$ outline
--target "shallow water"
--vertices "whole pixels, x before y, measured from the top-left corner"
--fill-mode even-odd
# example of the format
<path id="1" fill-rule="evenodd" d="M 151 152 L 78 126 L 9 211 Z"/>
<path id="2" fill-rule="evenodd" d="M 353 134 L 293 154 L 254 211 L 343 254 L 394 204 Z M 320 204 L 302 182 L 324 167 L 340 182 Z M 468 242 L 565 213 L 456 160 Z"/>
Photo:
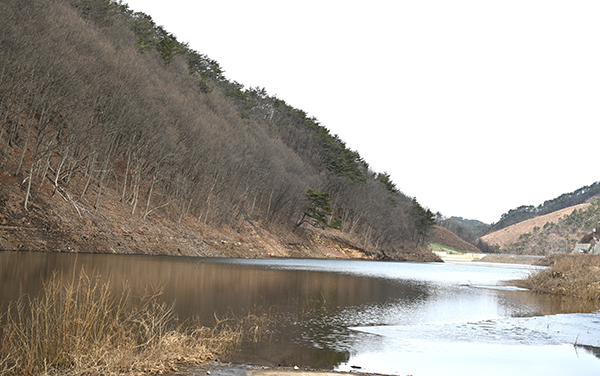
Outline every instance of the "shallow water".
<path id="1" fill-rule="evenodd" d="M 259 343 L 246 343 L 240 352 L 227 361 L 267 365 L 297 365 L 305 367 L 405 375 L 500 375 L 508 372 L 512 375 L 600 374 L 600 320 L 597 314 L 584 313 L 570 314 L 573 308 L 566 301 L 505 286 L 505 281 L 524 277 L 533 270 L 531 266 L 478 263 L 406 263 L 338 260 L 277 259 L 267 260 L 241 259 L 211 259 L 176 257 L 8 252 L 0 252 L 0 301 L 13 300 L 26 294 L 36 295 L 42 284 L 54 271 L 61 271 L 64 278 L 83 267 L 119 284 L 126 279 L 136 292 L 150 285 L 164 286 L 164 300 L 176 302 L 177 314 L 183 318 L 195 314 L 209 325 L 215 313 L 221 317 L 231 312 L 239 315 L 256 310 L 269 310 L 275 322 L 270 333 Z"/>

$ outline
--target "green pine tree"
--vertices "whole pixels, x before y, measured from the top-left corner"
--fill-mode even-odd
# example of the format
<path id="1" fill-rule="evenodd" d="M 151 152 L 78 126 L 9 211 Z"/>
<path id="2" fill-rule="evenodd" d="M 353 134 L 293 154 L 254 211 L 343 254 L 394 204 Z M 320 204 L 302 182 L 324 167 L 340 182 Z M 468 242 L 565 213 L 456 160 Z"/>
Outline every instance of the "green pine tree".
<path id="1" fill-rule="evenodd" d="M 339 229 L 341 221 L 337 220 L 329 222 L 328 217 L 332 216 L 333 209 L 330 204 L 330 195 L 326 192 L 317 192 L 311 189 L 307 189 L 306 196 L 310 202 L 309 206 L 304 206 L 301 220 L 298 222 L 297 227 L 306 222 L 314 226 L 323 228 L 327 227 Z"/>

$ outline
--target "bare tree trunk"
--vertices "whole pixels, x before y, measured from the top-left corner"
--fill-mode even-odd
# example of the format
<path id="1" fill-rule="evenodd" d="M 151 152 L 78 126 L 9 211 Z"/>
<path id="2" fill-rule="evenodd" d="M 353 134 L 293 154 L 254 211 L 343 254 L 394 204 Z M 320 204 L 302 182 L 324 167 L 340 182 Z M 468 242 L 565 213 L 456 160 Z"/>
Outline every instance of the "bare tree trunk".
<path id="1" fill-rule="evenodd" d="M 46 134 L 46 130 L 48 126 L 48 123 L 43 123 L 40 127 L 37 137 L 36 143 L 32 154 L 30 167 L 29 174 L 27 179 L 28 183 L 24 205 L 25 210 L 28 210 L 28 206 L 29 200 L 31 193 L 31 188 L 33 176 L 35 170 L 36 160 L 40 151 L 40 147 L 44 139 Z"/>
<path id="2" fill-rule="evenodd" d="M 28 205 L 30 196 L 32 179 L 33 179 L 33 172 L 35 163 L 32 161 L 30 168 L 29 174 L 27 178 L 28 182 L 26 193 L 26 195 L 24 205 L 25 210 L 28 210 Z"/>
<path id="3" fill-rule="evenodd" d="M 366 250 L 368 250 L 371 232 L 372 232 L 373 228 L 369 225 L 367 228 L 363 237 L 363 248 Z"/>
<path id="4" fill-rule="evenodd" d="M 181 211 L 180 215 L 178 219 L 178 223 L 181 223 L 181 221 L 184 215 L 188 213 L 192 203 L 192 198 L 190 198 L 186 209 Z"/>
<path id="5" fill-rule="evenodd" d="M 93 171 L 96 161 L 96 155 L 97 155 L 96 151 L 93 151 L 89 162 L 88 163 L 87 176 L 87 180 L 82 192 L 76 202 L 79 202 L 84 196 L 90 184 L 91 178 L 92 180 Z"/>
<path id="6" fill-rule="evenodd" d="M 50 163 L 51 155 L 52 143 L 53 145 L 55 139 L 52 139 L 48 144 L 46 155 L 46 160 L 43 171 L 37 176 L 42 178 L 38 187 L 38 192 L 42 190 L 41 189 L 44 183 L 45 179 L 43 179 L 47 174 L 48 169 L 50 168 Z"/>
<path id="7" fill-rule="evenodd" d="M 143 168 L 142 161 L 138 159 L 136 166 L 134 170 L 134 175 L 132 178 L 132 188 L 131 186 L 132 194 L 131 202 L 132 204 L 132 209 L 131 214 L 134 215 L 136 210 L 139 199 L 139 193 L 141 181 L 141 175 Z"/>
<path id="8" fill-rule="evenodd" d="M 272 197 L 274 193 L 275 188 L 273 187 L 269 196 L 269 198 L 267 210 L 265 217 L 265 222 L 268 222 L 269 217 L 271 208 L 272 198 Z"/>
<path id="9" fill-rule="evenodd" d="M 353 219 L 351 227 L 348 233 L 352 233 L 353 232 L 356 225 L 357 225 L 364 213 L 364 211 L 361 211 L 361 212 L 357 219 Z"/>
<path id="10" fill-rule="evenodd" d="M 166 155 L 156 162 L 156 163 L 152 177 L 152 180 L 147 199 L 146 206 L 143 217 L 145 221 L 149 213 L 157 209 L 165 206 L 169 204 L 169 201 L 165 204 L 161 205 L 150 210 L 151 199 L 154 187 L 157 181 L 159 181 L 159 177 L 161 172 L 162 167 L 161 167 L 163 163 L 166 159 L 171 157 L 171 155 Z"/>
<path id="11" fill-rule="evenodd" d="M 155 184 L 158 179 L 158 172 L 156 169 L 153 174 L 151 183 L 148 194 L 145 211 L 144 212 L 143 218 L 145 221 L 149 212 L 149 208 L 152 194 L 154 187 Z"/>
<path id="12" fill-rule="evenodd" d="M 112 155 L 114 151 L 118 145 L 118 137 L 114 134 L 110 139 L 109 144 L 109 148 L 101 168 L 98 191 L 94 206 L 95 212 L 97 212 L 99 205 L 101 195 L 104 188 L 104 182 L 108 173 L 110 169 L 109 164 Z"/>
<path id="13" fill-rule="evenodd" d="M 210 189 L 207 195 L 206 202 L 206 210 L 204 215 L 204 219 L 203 223 L 206 225 L 210 210 L 210 200 L 213 192 L 216 186 L 219 175 L 219 172 L 217 171 L 213 179 L 213 181 Z"/>
<path id="14" fill-rule="evenodd" d="M 55 172 L 55 178 L 53 182 L 54 186 L 52 194 L 53 197 L 58 187 L 58 183 L 61 171 L 64 164 L 67 158 L 69 153 L 70 145 L 67 145 L 60 159 Z"/>
<path id="15" fill-rule="evenodd" d="M 250 212 L 250 216 L 252 216 L 254 211 L 257 195 L 258 194 L 255 194 L 253 200 L 253 201 Z"/>
<path id="16" fill-rule="evenodd" d="M 123 186 L 122 193 L 120 201 L 123 202 L 125 199 L 126 194 L 127 182 L 129 171 L 131 164 L 132 144 L 135 137 L 135 135 L 132 137 L 128 147 L 127 154 L 127 161 L 126 168 L 123 181 Z"/>
<path id="17" fill-rule="evenodd" d="M 34 108 L 32 106 L 30 113 L 30 114 L 26 122 L 27 133 L 22 149 L 21 155 L 14 176 L 18 175 L 20 171 L 26 152 L 31 132 L 32 125 L 31 124 L 31 118 L 33 117 L 32 113 L 34 112 Z"/>

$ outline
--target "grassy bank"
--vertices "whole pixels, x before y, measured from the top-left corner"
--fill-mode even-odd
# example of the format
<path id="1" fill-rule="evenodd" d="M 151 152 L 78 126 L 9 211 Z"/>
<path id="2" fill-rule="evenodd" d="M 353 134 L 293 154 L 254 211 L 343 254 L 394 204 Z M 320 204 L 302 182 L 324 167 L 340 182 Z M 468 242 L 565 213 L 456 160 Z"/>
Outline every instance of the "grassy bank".
<path id="1" fill-rule="evenodd" d="M 456 249 L 452 247 L 436 243 L 429 243 L 429 248 L 433 251 L 445 252 L 452 253 L 461 254 L 468 253 L 468 251 L 464 251 Z"/>
<path id="2" fill-rule="evenodd" d="M 535 292 L 546 293 L 550 294 L 568 296 L 582 302 L 590 303 L 600 308 L 600 255 L 573 255 L 565 255 L 555 258 L 550 268 L 538 272 L 531 275 L 525 280 L 519 282 L 519 285 L 530 289 Z"/>
<path id="3" fill-rule="evenodd" d="M 211 328 L 199 325 L 192 320 L 182 323 L 175 317 L 173 306 L 159 301 L 160 291 L 150 290 L 140 296 L 132 296 L 128 288 L 116 289 L 96 277 L 90 277 L 82 271 L 78 278 L 65 282 L 55 274 L 45 285 L 43 292 L 39 297 L 11 303 L 0 321 L 0 375 L 42 375 L 57 374 L 78 375 L 89 374 L 122 375 L 159 374 L 176 372 L 180 364 L 200 364 L 233 352 L 245 336 L 252 335 L 256 340 L 266 326 L 267 315 L 252 315 L 242 318 L 215 320 L 215 325 Z"/>

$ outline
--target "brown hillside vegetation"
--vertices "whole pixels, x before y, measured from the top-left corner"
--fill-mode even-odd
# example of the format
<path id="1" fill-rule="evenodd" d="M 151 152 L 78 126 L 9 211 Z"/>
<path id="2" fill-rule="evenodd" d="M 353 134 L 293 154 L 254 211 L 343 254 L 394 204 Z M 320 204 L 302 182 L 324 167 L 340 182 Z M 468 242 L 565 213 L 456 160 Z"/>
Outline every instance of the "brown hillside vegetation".
<path id="1" fill-rule="evenodd" d="M 439 226 L 434 226 L 428 239 L 429 242 L 444 245 L 462 251 L 480 253 L 479 249 L 473 245 L 463 240 L 453 233 L 447 229 Z"/>
<path id="2" fill-rule="evenodd" d="M 195 51 L 153 22 L 151 16 L 131 10 L 123 2 L 112 0 L 0 0 L 0 250 L 70 251 L 252 257 L 359 257 L 402 260 L 410 259 L 429 260 L 436 256 L 422 249 L 423 235 L 427 233 L 433 213 L 423 209 L 416 200 L 403 194 L 385 174 L 373 172 L 357 152 L 347 148 L 344 142 L 308 114 L 258 88 L 246 88 L 225 78 L 218 63 Z"/>
<path id="3" fill-rule="evenodd" d="M 505 250 L 507 246 L 518 241 L 521 235 L 532 232 L 536 228 L 541 228 L 548 223 L 554 223 L 558 222 L 560 218 L 570 215 L 576 210 L 585 210 L 591 203 L 583 203 L 534 218 L 515 224 L 500 230 L 486 235 L 481 238 L 487 244 L 500 246 L 500 251 Z"/>
<path id="4" fill-rule="evenodd" d="M 109 189 L 99 209 L 101 215 L 94 215 L 94 209 L 86 200 L 78 203 L 60 193 L 52 196 L 49 188 L 42 189 L 33 201 L 28 211 L 23 209 L 20 189 L 14 178 L 8 178 L 0 173 L 0 250 L 17 250 L 65 252 L 182 255 L 204 257 L 228 257 L 257 258 L 280 257 L 343 258 L 386 259 L 380 251 L 357 247 L 358 240 L 350 235 L 333 230 L 304 227 L 295 232 L 279 232 L 267 229 L 249 220 L 242 221 L 234 228 L 208 226 L 185 215 L 179 224 L 169 220 L 169 214 L 174 214 L 166 208 L 152 216 L 152 220 L 132 221 L 127 206 L 118 200 L 114 191 Z M 395 259 L 407 261 L 440 261 L 437 257 L 426 250 L 416 247 Z"/>
<path id="5" fill-rule="evenodd" d="M 524 281 L 518 281 L 517 284 L 530 289 L 536 292 L 567 296 L 575 299 L 585 306 L 584 311 L 596 311 L 600 306 L 600 255 L 589 255 L 572 254 L 568 255 L 558 255 L 548 258 L 552 263 L 551 268 L 545 269 L 533 274 Z"/>

